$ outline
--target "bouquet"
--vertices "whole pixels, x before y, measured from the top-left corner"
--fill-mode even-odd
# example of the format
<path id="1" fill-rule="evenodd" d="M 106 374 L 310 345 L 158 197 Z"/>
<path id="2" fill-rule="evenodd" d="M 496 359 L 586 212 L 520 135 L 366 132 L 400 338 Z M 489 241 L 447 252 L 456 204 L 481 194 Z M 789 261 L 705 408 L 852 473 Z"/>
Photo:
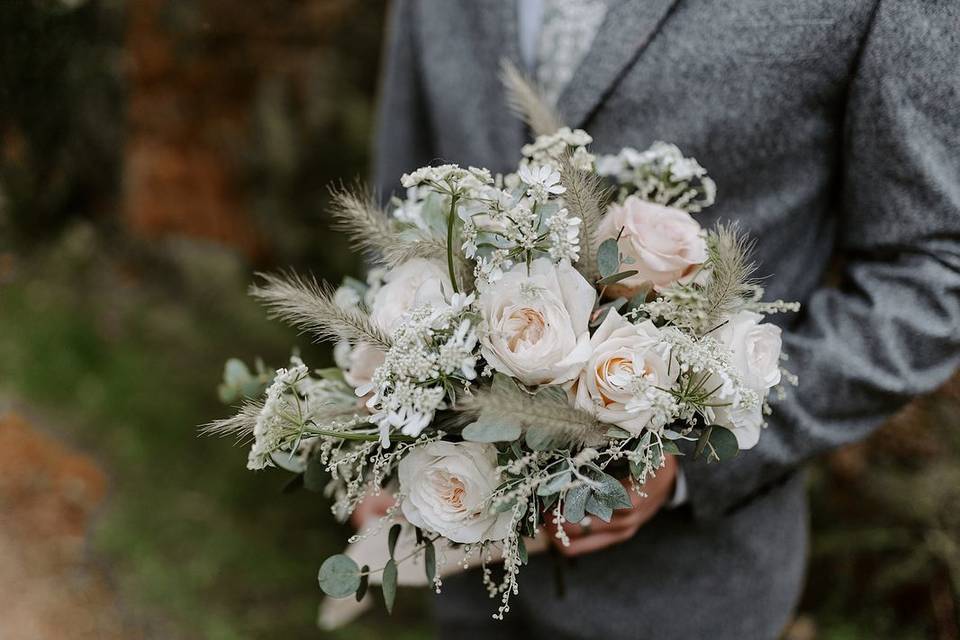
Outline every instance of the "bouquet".
<path id="1" fill-rule="evenodd" d="M 703 167 L 673 145 L 659 142 L 643 152 L 626 147 L 614 155 L 592 155 L 588 132 L 566 128 L 516 71 L 506 67 L 503 74 L 513 102 L 538 136 L 523 148 L 518 170 L 505 176 L 450 164 L 423 167 L 401 177 L 406 197 L 393 199 L 385 211 L 367 193 L 336 190 L 332 212 L 340 227 L 375 264 L 363 281 L 348 277 L 336 290 L 299 275 L 265 275 L 252 291 L 276 316 L 335 345 L 336 368 L 313 370 L 294 355 L 288 367 L 253 375 L 238 361 L 228 362 L 223 397 L 249 396 L 236 416 L 210 424 L 207 430 L 250 438 L 249 469 L 279 466 L 296 472 L 295 482 L 324 488 L 338 517 L 346 518 L 367 494 L 394 491 L 397 503 L 382 520 L 354 540 L 388 529 L 383 565 L 370 567 L 342 553 L 325 560 L 319 571 L 319 587 L 332 598 L 362 597 L 371 579 L 381 584 L 387 608 L 392 610 L 401 562 L 420 564 L 426 581 L 440 588 L 442 566 L 452 561 L 503 562 L 502 580 L 481 572 L 502 620 L 528 555 L 527 542 L 550 520 L 563 544 L 565 522 L 578 523 L 589 514 L 607 521 L 615 510 L 632 507 L 628 486 L 639 492 L 669 456 L 685 453 L 719 463 L 757 444 L 771 392 L 792 377 L 782 368 L 780 329 L 763 321 L 765 314 L 797 310 L 795 303 L 761 301 L 763 289 L 751 276 L 750 241 L 733 225 L 704 230 L 693 215 L 714 203 L 716 188 Z"/>

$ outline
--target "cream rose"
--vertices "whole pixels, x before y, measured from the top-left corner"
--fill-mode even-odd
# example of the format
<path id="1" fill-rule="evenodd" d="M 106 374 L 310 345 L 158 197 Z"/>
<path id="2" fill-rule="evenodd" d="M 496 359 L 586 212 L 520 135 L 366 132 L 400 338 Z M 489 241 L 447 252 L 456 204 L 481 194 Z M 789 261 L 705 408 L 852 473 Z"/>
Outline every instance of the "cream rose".
<path id="1" fill-rule="evenodd" d="M 782 345 L 781 329 L 775 325 L 762 322 L 763 316 L 757 313 L 748 311 L 741 311 L 729 319 L 717 332 L 719 339 L 730 348 L 733 355 L 732 362 L 739 372 L 747 386 L 758 391 L 764 391 L 779 384 L 781 377 L 779 362 Z"/>
<path id="2" fill-rule="evenodd" d="M 630 295 L 646 282 L 650 282 L 657 288 L 662 288 L 679 281 L 683 281 L 693 277 L 707 258 L 707 246 L 700 226 L 689 213 L 682 210 L 648 202 L 634 196 L 628 196 L 622 205 L 611 205 L 599 224 L 597 238 L 601 241 L 620 235 L 619 247 L 622 254 L 633 259 L 633 263 L 621 265 L 623 270 L 635 270 L 639 272 L 621 281 L 610 291 L 612 295 Z"/>
<path id="3" fill-rule="evenodd" d="M 764 422 L 762 405 L 769 389 L 779 384 L 781 377 L 779 362 L 782 343 L 780 327 L 762 322 L 762 315 L 749 311 L 741 311 L 730 318 L 726 324 L 716 331 L 717 338 L 731 350 L 731 362 L 736 369 L 744 386 L 744 390 L 720 390 L 719 399 L 728 405 L 715 408 L 715 423 L 731 429 L 736 437 L 740 449 L 750 449 L 758 443 Z"/>
<path id="4" fill-rule="evenodd" d="M 659 330 L 649 320 L 634 326 L 612 309 L 591 338 L 592 354 L 573 387 L 576 406 L 595 415 L 600 421 L 615 424 L 636 435 L 650 422 L 654 412 L 636 403 L 635 382 L 636 376 L 643 376 L 650 384 L 666 389 L 672 387 L 676 379 L 678 367 L 669 367 L 669 355 L 659 337 Z"/>
<path id="5" fill-rule="evenodd" d="M 596 291 L 569 263 L 555 265 L 545 258 L 534 260 L 528 269 L 526 264 L 517 265 L 480 295 L 478 306 L 482 315 L 481 350 L 484 357 L 495 370 L 512 376 L 529 385 L 565 383 L 575 378 L 590 354 L 589 320 L 596 298 Z"/>
<path id="6" fill-rule="evenodd" d="M 390 334 L 396 329 L 402 316 L 420 305 L 428 303 L 444 304 L 452 291 L 447 268 L 440 263 L 418 258 L 409 261 L 387 272 L 384 285 L 376 292 L 371 307 L 371 320 Z"/>
<path id="7" fill-rule="evenodd" d="M 456 543 L 469 544 L 492 540 L 501 540 L 509 534 L 512 514 L 508 511 L 496 514 L 490 512 L 489 499 L 498 485 L 496 448 L 491 445 L 468 442 L 455 443 L 437 441 L 414 449 L 400 461 L 398 473 L 401 493 L 404 497 L 401 506 L 402 513 L 409 522 L 429 532 L 439 534 Z"/>

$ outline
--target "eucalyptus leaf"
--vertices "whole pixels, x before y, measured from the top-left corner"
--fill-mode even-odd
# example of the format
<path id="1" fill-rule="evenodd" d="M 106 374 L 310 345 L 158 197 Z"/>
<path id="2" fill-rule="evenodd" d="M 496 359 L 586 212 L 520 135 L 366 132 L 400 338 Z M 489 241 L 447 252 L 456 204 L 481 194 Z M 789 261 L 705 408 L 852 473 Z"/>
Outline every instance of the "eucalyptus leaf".
<path id="1" fill-rule="evenodd" d="M 602 502 L 598 499 L 595 494 L 590 494 L 587 499 L 585 505 L 585 511 L 590 514 L 598 517 L 605 522 L 609 522 L 611 520 L 613 512 L 613 508 Z"/>
<path id="2" fill-rule="evenodd" d="M 544 497 L 557 493 L 572 480 L 572 475 L 570 471 L 567 471 L 552 478 L 546 482 L 539 485 L 537 489 L 537 495 Z"/>
<path id="3" fill-rule="evenodd" d="M 663 439 L 662 444 L 662 449 L 665 454 L 674 455 L 683 455 L 675 441 Z"/>
<path id="4" fill-rule="evenodd" d="M 360 586 L 361 580 L 360 570 L 356 563 L 350 557 L 343 554 L 338 554 L 327 558 L 321 566 L 318 575 L 318 582 L 320 587 L 326 595 L 335 598 L 343 598 L 354 594 Z"/>
<path id="5" fill-rule="evenodd" d="M 634 435 L 624 429 L 615 425 L 611 425 L 606 432 L 606 436 L 611 438 L 618 439 L 625 439 L 633 437 Z"/>
<path id="6" fill-rule="evenodd" d="M 553 449 L 557 444 L 557 435 L 556 430 L 540 425 L 535 425 L 527 428 L 525 440 L 528 447 L 534 451 L 547 451 Z"/>
<path id="7" fill-rule="evenodd" d="M 601 243 L 598 249 L 597 256 L 597 263 L 601 277 L 606 277 L 616 272 L 620 264 L 618 242 L 615 238 L 609 238 Z"/>
<path id="8" fill-rule="evenodd" d="M 564 504 L 563 514 L 567 521 L 574 523 L 580 522 L 586 515 L 585 509 L 587 500 L 591 491 L 589 486 L 582 484 L 574 487 L 567 492 Z"/>
<path id="9" fill-rule="evenodd" d="M 522 429 L 518 423 L 510 423 L 508 418 L 499 415 L 491 416 L 484 413 L 474 422 L 463 429 L 462 436 L 465 440 L 481 443 L 506 442 L 513 441 L 520 437 Z"/>
<path id="10" fill-rule="evenodd" d="M 602 286 L 611 285 L 637 274 L 638 270 L 627 270 L 621 272 L 615 273 L 605 277 L 597 281 L 597 284 Z"/>
<path id="11" fill-rule="evenodd" d="M 428 540 L 425 544 L 424 553 L 425 569 L 426 577 L 429 583 L 433 584 L 436 574 L 436 553 L 434 545 L 432 541 Z"/>
<path id="12" fill-rule="evenodd" d="M 391 528 L 388 534 L 388 549 L 390 557 L 393 558 L 394 556 L 396 545 L 400 535 L 402 527 L 399 523 L 395 523 Z"/>
<path id="13" fill-rule="evenodd" d="M 612 476 L 602 472 L 596 474 L 596 479 L 601 485 L 594 489 L 592 493 L 600 502 L 614 509 L 623 508 L 632 508 L 633 504 L 628 492 L 621 482 Z"/>
<path id="14" fill-rule="evenodd" d="M 717 459 L 722 462 L 733 458 L 737 456 L 739 452 L 739 447 L 736 437 L 732 431 L 726 428 L 716 425 L 714 425 L 709 436 L 709 442 Z"/>
<path id="15" fill-rule="evenodd" d="M 528 551 L 523 537 L 518 538 L 518 553 L 520 561 L 522 565 L 527 565 L 529 557 L 528 556 Z"/>
<path id="16" fill-rule="evenodd" d="M 385 604 L 388 613 L 392 613 L 392 611 L 395 600 L 397 589 L 397 582 L 398 572 L 396 562 L 391 558 L 384 567 L 382 574 L 382 581 L 381 585 Z"/>
<path id="17" fill-rule="evenodd" d="M 360 583 L 356 592 L 356 598 L 357 602 L 360 602 L 366 594 L 369 583 L 369 573 L 370 569 L 368 565 L 364 565 L 361 569 L 361 576 Z"/>

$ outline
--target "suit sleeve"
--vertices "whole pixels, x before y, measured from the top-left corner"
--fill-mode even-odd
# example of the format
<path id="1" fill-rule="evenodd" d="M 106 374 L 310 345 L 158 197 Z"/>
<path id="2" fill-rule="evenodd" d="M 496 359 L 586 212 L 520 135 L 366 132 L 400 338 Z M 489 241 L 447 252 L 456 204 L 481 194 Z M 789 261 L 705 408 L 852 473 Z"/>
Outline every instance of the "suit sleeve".
<path id="1" fill-rule="evenodd" d="M 374 187 L 382 200 L 398 190 L 401 175 L 429 163 L 434 156 L 429 116 L 423 90 L 424 83 L 418 56 L 416 5 L 415 0 L 394 0 L 390 7 L 379 91 L 372 171 Z"/>
<path id="2" fill-rule="evenodd" d="M 799 386 L 788 389 L 785 400 L 773 402 L 774 412 L 756 448 L 720 465 L 682 459 L 695 518 L 708 520 L 735 509 L 815 455 L 865 437 L 912 398 L 934 390 L 950 378 L 960 363 L 960 50 L 960 4 L 952 0 L 880 0 L 863 46 L 849 93 L 845 121 L 842 203 L 839 213 L 839 250 L 846 263 L 839 286 L 819 288 L 808 301 L 796 328 L 783 335 L 788 368 L 799 377 Z"/>

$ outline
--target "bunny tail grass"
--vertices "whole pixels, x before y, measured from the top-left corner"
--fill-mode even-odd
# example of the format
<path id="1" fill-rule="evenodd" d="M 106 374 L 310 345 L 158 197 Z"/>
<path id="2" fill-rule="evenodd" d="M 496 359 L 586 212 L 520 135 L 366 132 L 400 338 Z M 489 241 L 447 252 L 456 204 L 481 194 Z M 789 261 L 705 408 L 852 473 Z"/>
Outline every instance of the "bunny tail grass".
<path id="1" fill-rule="evenodd" d="M 259 273 L 265 284 L 252 286 L 249 293 L 267 306 L 272 317 L 279 318 L 298 328 L 312 333 L 322 340 L 348 340 L 354 343 L 368 343 L 387 351 L 392 345 L 390 338 L 378 327 L 373 324 L 368 315 L 360 311 L 343 309 L 334 303 L 332 292 L 329 287 L 320 285 L 313 277 L 306 278 L 296 274 L 278 275 Z"/>
<path id="2" fill-rule="evenodd" d="M 564 196 L 571 213 L 581 219 L 580 230 L 580 256 L 575 266 L 590 283 L 600 276 L 597 264 L 597 250 L 600 243 L 597 233 L 605 204 L 610 194 L 610 189 L 604 187 L 602 178 L 594 173 L 577 169 L 566 157 L 561 165 L 561 183 L 566 189 Z"/>
<path id="3" fill-rule="evenodd" d="M 554 133 L 563 126 L 562 120 L 554 108 L 550 106 L 538 88 L 509 60 L 503 59 L 500 64 L 500 79 L 506 93 L 507 103 L 510 110 L 530 126 L 535 135 L 549 135 Z"/>
<path id="4" fill-rule="evenodd" d="M 738 308 L 754 294 L 756 283 L 751 277 L 757 268 L 750 258 L 755 244 L 743 233 L 736 224 L 728 225 L 719 224 L 708 236 L 708 261 L 711 271 L 711 277 L 704 289 L 705 309 L 708 317 L 707 324 L 712 325 Z"/>

